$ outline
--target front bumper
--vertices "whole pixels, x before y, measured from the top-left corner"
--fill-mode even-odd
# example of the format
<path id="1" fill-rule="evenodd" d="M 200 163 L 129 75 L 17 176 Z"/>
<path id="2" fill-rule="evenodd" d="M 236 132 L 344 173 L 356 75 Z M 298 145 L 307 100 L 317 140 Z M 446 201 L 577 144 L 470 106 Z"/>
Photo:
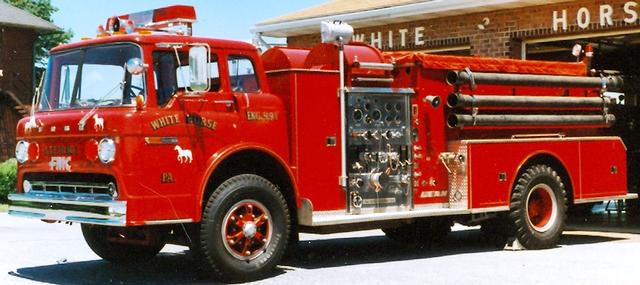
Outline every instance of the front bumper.
<path id="1" fill-rule="evenodd" d="M 48 220 L 63 221 L 114 226 L 126 226 L 126 213 L 127 209 L 125 201 L 116 201 L 107 196 L 99 195 L 90 195 L 59 193 L 47 193 L 41 192 L 37 193 L 33 191 L 26 194 L 9 194 L 9 215 Z"/>

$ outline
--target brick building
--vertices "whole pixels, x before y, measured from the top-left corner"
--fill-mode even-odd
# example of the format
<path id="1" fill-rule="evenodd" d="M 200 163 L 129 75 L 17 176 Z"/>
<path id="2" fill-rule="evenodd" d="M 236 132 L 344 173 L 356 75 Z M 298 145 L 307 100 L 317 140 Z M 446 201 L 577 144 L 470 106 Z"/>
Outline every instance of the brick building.
<path id="1" fill-rule="evenodd" d="M 323 20 L 343 20 L 355 27 L 355 39 L 374 45 L 384 50 L 409 50 L 438 53 L 533 59 L 576 60 L 571 55 L 572 46 L 577 43 L 593 43 L 600 61 L 595 64 L 601 68 L 621 70 L 637 69 L 629 58 L 640 54 L 640 7 L 638 2 L 619 0 L 564 1 L 560 0 L 493 0 L 489 1 L 457 0 L 438 1 L 428 0 L 375 0 L 365 1 L 333 0 L 321 5 L 261 22 L 255 25 L 253 32 L 272 37 L 286 37 L 289 47 L 308 47 L 319 41 L 319 22 Z"/>
<path id="2" fill-rule="evenodd" d="M 22 115 L 16 107 L 22 107 L 30 104 L 34 88 L 34 42 L 39 33 L 54 31 L 60 29 L 49 22 L 8 4 L 0 0 L 0 162 L 14 156 L 15 142 L 15 127 Z"/>

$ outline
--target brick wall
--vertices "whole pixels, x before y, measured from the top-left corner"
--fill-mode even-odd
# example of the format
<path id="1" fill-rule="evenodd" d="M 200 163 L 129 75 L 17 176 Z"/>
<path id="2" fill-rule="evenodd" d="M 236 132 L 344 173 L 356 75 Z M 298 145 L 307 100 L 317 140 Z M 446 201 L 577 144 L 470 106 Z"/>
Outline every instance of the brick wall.
<path id="1" fill-rule="evenodd" d="M 0 79 L 0 89 L 10 91 L 17 95 L 25 104 L 30 104 L 33 87 L 32 72 L 33 74 L 33 44 L 37 34 L 32 30 L 9 27 L 0 27 L 0 67 L 3 71 L 3 75 Z"/>
<path id="2" fill-rule="evenodd" d="M 469 45 L 471 49 L 471 54 L 484 56 L 517 58 L 521 55 L 519 43 L 526 39 L 544 38 L 578 34 L 631 29 L 636 29 L 640 26 L 637 19 L 631 23 L 624 22 L 625 17 L 631 19 L 631 14 L 625 12 L 625 4 L 640 15 L 640 3 L 633 7 L 635 1 L 623 1 L 619 0 L 597 1 L 570 1 L 558 4 L 534 6 L 521 8 L 478 13 L 403 23 L 359 29 L 355 30 L 356 35 L 365 35 L 365 42 L 371 43 L 371 33 L 378 40 L 378 32 L 383 36 L 380 45 L 384 50 L 419 50 Z M 319 41 L 319 34 L 288 37 L 288 44 L 293 47 L 310 47 Z M 601 5 L 610 5 L 612 13 L 612 23 L 608 23 L 605 16 L 606 26 L 600 26 L 601 19 L 600 15 Z M 585 13 L 579 14 L 579 9 L 584 7 L 589 12 L 590 18 L 589 24 L 585 27 Z M 557 11 L 556 18 L 562 18 L 566 9 L 566 20 L 557 22 L 557 30 L 554 30 L 554 11 Z M 423 44 L 416 44 L 416 28 L 421 29 Z M 405 45 L 400 45 L 401 29 L 407 29 Z M 478 28 L 478 24 L 482 23 L 484 18 L 488 18 L 490 22 L 483 31 Z M 580 14 L 581 20 L 582 28 L 578 24 L 578 18 Z M 393 32 L 391 41 L 389 41 L 389 31 Z M 566 22 L 566 31 L 564 28 L 564 22 Z"/>
<path id="3" fill-rule="evenodd" d="M 36 37 L 35 31 L 31 30 L 0 26 L 0 69 L 2 69 L 2 75 L 0 78 L 0 162 L 12 157 L 14 157 L 15 139 L 15 128 L 18 121 L 22 116 L 14 109 L 15 103 L 4 93 L 11 92 L 14 94 L 25 104 L 31 104 L 33 85 L 32 77 L 33 69 L 33 43 Z"/>

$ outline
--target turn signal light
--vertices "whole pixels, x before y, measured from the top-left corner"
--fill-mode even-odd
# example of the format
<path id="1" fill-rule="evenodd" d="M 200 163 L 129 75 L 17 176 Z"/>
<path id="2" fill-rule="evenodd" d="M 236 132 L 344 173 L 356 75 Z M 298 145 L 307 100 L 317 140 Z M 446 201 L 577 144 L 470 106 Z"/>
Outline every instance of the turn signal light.
<path id="1" fill-rule="evenodd" d="M 28 147 L 28 156 L 29 160 L 34 162 L 38 160 L 39 158 L 39 146 L 37 142 L 31 142 Z"/>

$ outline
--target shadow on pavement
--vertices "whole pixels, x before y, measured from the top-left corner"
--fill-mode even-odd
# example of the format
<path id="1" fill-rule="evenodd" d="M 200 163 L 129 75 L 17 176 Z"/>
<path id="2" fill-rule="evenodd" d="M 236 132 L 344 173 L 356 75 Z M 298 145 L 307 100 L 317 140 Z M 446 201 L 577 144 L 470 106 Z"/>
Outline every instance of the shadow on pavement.
<path id="1" fill-rule="evenodd" d="M 351 238 L 327 239 L 304 241 L 293 247 L 281 263 L 288 266 L 308 269 L 334 267 L 348 265 L 431 258 L 435 257 L 496 251 L 503 251 L 504 243 L 498 245 L 494 242 L 487 241 L 478 229 L 451 232 L 445 241 L 427 246 L 418 246 L 404 245 L 393 241 L 383 236 Z M 563 235 L 559 245 L 574 245 L 599 243 L 620 240 L 624 238 L 595 235 L 588 233 L 580 232 Z"/>
<path id="2" fill-rule="evenodd" d="M 560 245 L 575 245 L 592 244 L 608 242 L 619 240 L 623 240 L 627 238 L 619 237 L 614 237 L 597 235 L 593 235 L 586 233 L 565 233 L 562 237 L 560 241 Z"/>
<path id="3" fill-rule="evenodd" d="M 10 275 L 31 280 L 56 284 L 173 284 L 196 283 L 200 281 L 192 262 L 188 255 L 184 253 L 161 253 L 155 258 L 148 262 L 123 265 L 115 265 L 103 260 L 76 262 L 72 262 L 35 267 L 17 269 L 15 272 L 9 272 Z"/>
<path id="4" fill-rule="evenodd" d="M 484 240 L 478 229 L 451 232 L 445 241 L 431 246 L 410 246 L 394 242 L 384 236 L 332 238 L 302 241 L 289 249 L 278 270 L 271 276 L 276 276 L 298 268 L 312 269 L 317 268 L 326 268 L 347 265 L 375 263 L 418 259 L 493 251 L 499 251 L 503 248 L 493 245 Z M 200 277 L 187 251 L 179 253 L 163 253 L 149 262 L 125 265 L 116 265 L 101 260 L 65 263 L 19 269 L 8 274 L 21 278 L 55 284 L 210 284 L 215 281 Z M 561 245 L 575 245 L 605 242 L 619 239 L 581 233 L 572 233 L 562 236 Z"/>

